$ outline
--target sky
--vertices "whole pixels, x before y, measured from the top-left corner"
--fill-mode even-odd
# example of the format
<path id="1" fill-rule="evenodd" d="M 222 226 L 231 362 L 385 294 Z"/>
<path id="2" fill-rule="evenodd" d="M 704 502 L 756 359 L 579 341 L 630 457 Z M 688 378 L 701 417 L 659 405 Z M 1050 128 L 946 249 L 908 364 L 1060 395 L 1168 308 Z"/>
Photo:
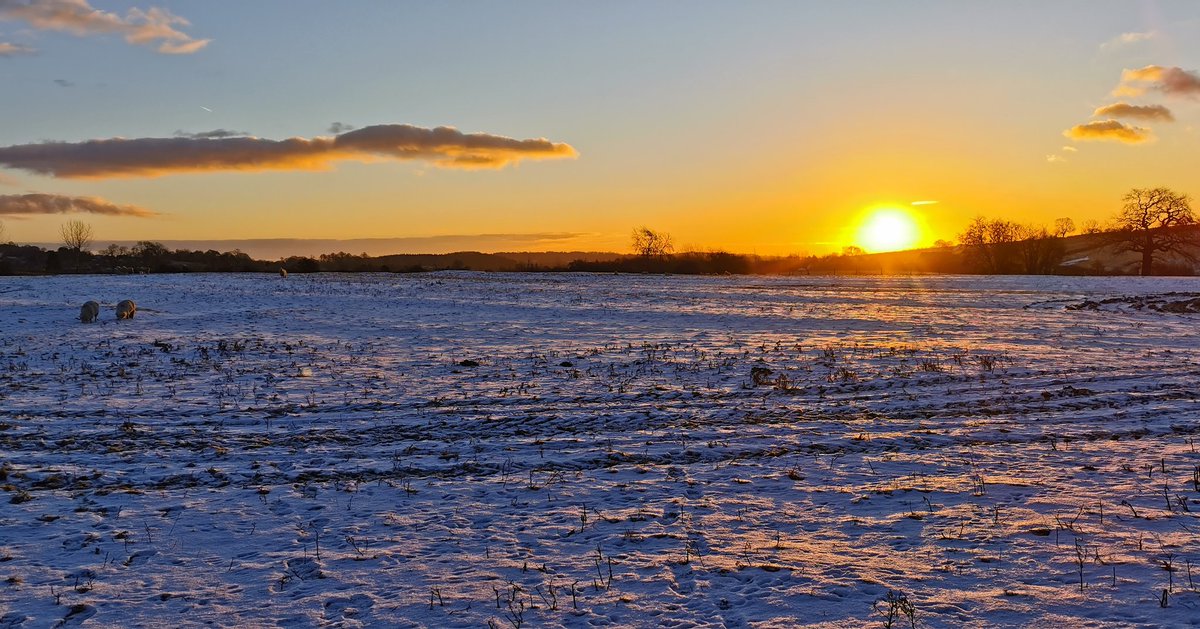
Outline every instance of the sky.
<path id="1" fill-rule="evenodd" d="M 1035 224 L 1109 219 L 1130 188 L 1163 186 L 1200 196 L 1200 3 L 1190 0 L 743 2 L 672 1 L 518 2 L 0 0 L 0 217 L 7 240 L 54 243 L 65 220 L 91 223 L 98 241 L 236 241 L 314 239 L 385 243 L 412 253 L 457 250 L 629 250 L 631 231 L 640 225 L 671 234 L 677 248 L 765 254 L 826 253 L 856 243 L 865 221 L 882 208 L 900 209 L 919 224 L 917 245 L 953 239 L 977 214 Z"/>

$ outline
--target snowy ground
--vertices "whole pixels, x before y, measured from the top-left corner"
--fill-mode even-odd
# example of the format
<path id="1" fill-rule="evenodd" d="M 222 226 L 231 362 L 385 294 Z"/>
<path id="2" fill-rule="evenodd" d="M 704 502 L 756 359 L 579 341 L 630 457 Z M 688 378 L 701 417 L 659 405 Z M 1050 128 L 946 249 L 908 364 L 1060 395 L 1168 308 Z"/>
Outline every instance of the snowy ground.
<path id="1" fill-rule="evenodd" d="M 238 275 L 0 278 L 0 627 L 97 626 L 698 626 L 763 627 L 884 625 L 946 627 L 971 625 L 1200 626 L 1200 456 L 1197 452 L 1200 315 L 1187 312 L 1197 280 L 1122 278 L 711 278 L 441 273 L 429 275 Z M 100 324 L 80 324 L 77 308 L 89 298 L 104 304 Z M 139 302 L 135 320 L 115 322 L 112 306 L 125 297 Z"/>

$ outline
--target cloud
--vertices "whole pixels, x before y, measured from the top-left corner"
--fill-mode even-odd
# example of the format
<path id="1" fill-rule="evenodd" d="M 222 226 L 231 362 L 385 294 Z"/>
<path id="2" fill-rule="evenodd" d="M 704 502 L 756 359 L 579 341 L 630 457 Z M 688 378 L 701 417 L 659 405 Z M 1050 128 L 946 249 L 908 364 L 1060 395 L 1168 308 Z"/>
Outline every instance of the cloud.
<path id="1" fill-rule="evenodd" d="M 246 132 L 236 131 L 222 129 L 215 129 L 215 130 L 203 132 L 187 132 L 180 130 L 174 132 L 174 137 L 194 139 L 219 139 L 237 137 L 246 137 L 252 135 Z"/>
<path id="2" fill-rule="evenodd" d="M 328 127 L 328 132 L 334 134 L 339 134 L 356 129 L 356 126 L 340 122 L 335 121 Z"/>
<path id="3" fill-rule="evenodd" d="M 1067 152 L 1077 152 L 1078 150 L 1076 147 L 1067 145 L 1062 147 L 1061 150 Z"/>
<path id="4" fill-rule="evenodd" d="M 1200 75 L 1182 69 L 1178 67 L 1166 67 L 1154 65 L 1150 65 L 1139 69 L 1127 69 L 1122 72 L 1121 82 L 1112 94 L 1119 96 L 1136 96 L 1144 94 L 1151 89 L 1173 96 L 1200 96 Z"/>
<path id="5" fill-rule="evenodd" d="M 66 32 L 79 36 L 102 34 L 118 34 L 123 36 L 126 42 L 136 45 L 157 45 L 157 51 L 166 54 L 191 54 L 205 47 L 211 40 L 197 39 L 175 28 L 189 25 L 188 21 L 164 9 L 154 7 L 146 9 L 130 8 L 124 16 L 94 8 L 85 0 L 0 0 L 0 20 L 18 20 L 26 22 L 35 29 Z"/>
<path id="6" fill-rule="evenodd" d="M 1074 140 L 1085 140 L 1116 141 L 1134 144 L 1153 140 L 1152 132 L 1145 128 L 1126 125 L 1116 120 L 1110 119 L 1077 125 L 1063 132 L 1063 135 Z"/>
<path id="7" fill-rule="evenodd" d="M 522 140 L 482 133 L 465 134 L 451 127 L 424 128 L 400 124 L 369 126 L 332 137 L 294 138 L 275 140 L 252 137 L 98 139 L 78 143 L 50 142 L 0 147 L 0 165 L 44 175 L 65 178 L 148 177 L 180 173 L 279 170 L 328 170 L 337 161 L 425 160 L 443 168 L 499 168 L 527 159 L 556 159 L 574 157 L 578 154 L 570 145 L 539 138 Z"/>
<path id="8" fill-rule="evenodd" d="M 1153 40 L 1158 37 L 1158 33 L 1153 31 L 1147 32 L 1133 32 L 1123 33 L 1101 45 L 1101 49 L 1110 49 L 1119 48 Z"/>
<path id="9" fill-rule="evenodd" d="M 54 79 L 53 82 L 60 87 L 67 88 L 75 87 L 75 83 L 65 79 Z"/>
<path id="10" fill-rule="evenodd" d="M 1046 155 L 1046 161 L 1050 163 L 1067 163 L 1068 161 L 1065 157 L 1055 154 Z"/>
<path id="11" fill-rule="evenodd" d="M 1160 105 L 1151 105 L 1141 106 L 1120 102 L 1097 108 L 1093 113 L 1093 117 L 1108 117 L 1170 122 L 1174 122 L 1174 117 L 1167 107 Z"/>
<path id="12" fill-rule="evenodd" d="M 140 207 L 129 205 L 117 205 L 100 198 L 90 197 L 75 197 L 35 193 L 19 195 L 0 195 L 0 215 L 34 215 L 80 213 L 86 213 L 115 216 L 152 217 L 158 213 Z"/>
<path id="13" fill-rule="evenodd" d="M 13 44 L 8 42 L 0 42 L 0 57 L 8 57 L 33 54 L 35 50 L 29 47 L 17 44 Z"/>

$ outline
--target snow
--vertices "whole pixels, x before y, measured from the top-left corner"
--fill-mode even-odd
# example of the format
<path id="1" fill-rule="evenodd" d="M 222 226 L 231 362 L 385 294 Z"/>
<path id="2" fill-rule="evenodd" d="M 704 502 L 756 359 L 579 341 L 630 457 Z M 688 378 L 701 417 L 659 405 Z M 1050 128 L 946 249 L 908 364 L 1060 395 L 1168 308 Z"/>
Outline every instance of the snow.
<path id="1" fill-rule="evenodd" d="M 0 627 L 229 625 L 250 626 L 735 626 L 882 626 L 891 607 L 896 626 L 948 627 L 973 625 L 1200 626 L 1200 521 L 1200 456 L 1197 452 L 1198 315 L 1146 306 L 1195 299 L 1198 284 L 1185 278 L 943 277 L 798 278 L 439 273 L 412 275 L 217 275 L 0 278 Z M 100 323 L 80 324 L 78 306 L 91 298 L 102 303 Z M 124 298 L 138 302 L 137 318 L 116 322 L 113 306 Z"/>

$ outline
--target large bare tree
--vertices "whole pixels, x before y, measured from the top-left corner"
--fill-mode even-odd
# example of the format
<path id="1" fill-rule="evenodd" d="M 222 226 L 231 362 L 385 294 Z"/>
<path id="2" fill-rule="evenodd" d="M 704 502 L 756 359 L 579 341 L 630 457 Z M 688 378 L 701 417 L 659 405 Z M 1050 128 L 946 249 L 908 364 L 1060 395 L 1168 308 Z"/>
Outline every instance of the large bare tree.
<path id="1" fill-rule="evenodd" d="M 1123 197 L 1124 204 L 1122 210 L 1115 218 L 1116 229 L 1112 232 L 1112 237 L 1122 250 L 1141 253 L 1141 276 L 1152 274 L 1155 253 L 1172 253 L 1191 261 L 1196 261 L 1195 251 L 1200 242 L 1195 226 L 1196 220 L 1188 196 L 1163 187 L 1133 189 Z"/>
<path id="2" fill-rule="evenodd" d="M 82 221 L 76 220 L 65 222 L 60 228 L 60 232 L 61 240 L 66 247 L 77 253 L 87 250 L 89 250 L 94 240 L 94 233 L 91 225 Z"/>

